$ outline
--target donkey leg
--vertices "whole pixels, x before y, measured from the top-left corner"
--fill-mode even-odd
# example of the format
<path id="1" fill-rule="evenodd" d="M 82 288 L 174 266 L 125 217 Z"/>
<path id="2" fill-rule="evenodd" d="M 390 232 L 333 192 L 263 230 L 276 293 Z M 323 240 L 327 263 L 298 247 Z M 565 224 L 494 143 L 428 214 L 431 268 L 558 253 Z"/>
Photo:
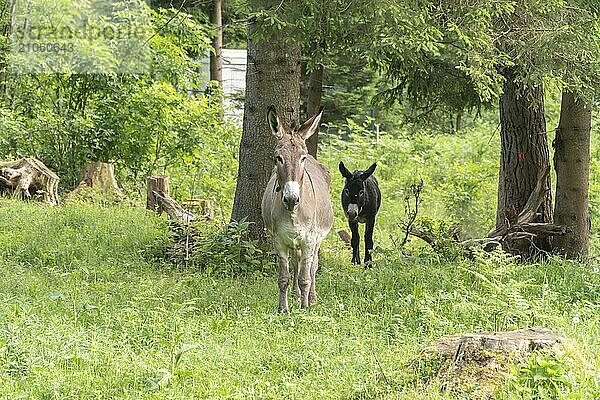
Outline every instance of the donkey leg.
<path id="1" fill-rule="evenodd" d="M 284 313 L 288 312 L 288 300 L 287 293 L 289 284 L 290 272 L 289 274 L 288 253 L 289 253 L 288 249 L 284 247 L 279 247 L 281 248 L 277 248 L 278 260 L 278 275 L 279 297 L 279 311 Z"/>
<path id="2" fill-rule="evenodd" d="M 364 260 L 365 264 L 371 261 L 372 259 L 371 253 L 373 248 L 373 233 L 375 222 L 375 217 L 366 221 L 365 236 L 365 258 Z"/>
<path id="3" fill-rule="evenodd" d="M 293 285 L 293 293 L 295 298 L 298 299 L 300 298 L 299 277 L 299 265 L 301 256 L 301 252 L 298 248 L 295 252 L 294 276 Z"/>
<path id="4" fill-rule="evenodd" d="M 355 222 L 349 222 L 349 226 L 351 230 L 352 235 L 351 240 L 351 244 L 353 252 L 352 263 L 357 264 L 361 264 L 360 257 L 360 252 L 359 248 L 360 242 L 360 237 L 358 227 L 358 222 L 354 221 Z"/>
<path id="5" fill-rule="evenodd" d="M 301 309 L 307 309 L 309 304 L 309 291 L 312 283 L 311 274 L 312 254 L 313 256 L 314 246 L 310 246 L 302 249 L 301 256 L 299 263 L 299 286 L 301 294 Z"/>
<path id="6" fill-rule="evenodd" d="M 319 255 L 318 257 L 319 250 L 319 246 L 316 246 L 312 257 L 311 266 L 311 284 L 309 294 L 309 304 L 316 304 L 317 300 L 316 285 L 316 273 L 318 269 L 318 263 Z"/>

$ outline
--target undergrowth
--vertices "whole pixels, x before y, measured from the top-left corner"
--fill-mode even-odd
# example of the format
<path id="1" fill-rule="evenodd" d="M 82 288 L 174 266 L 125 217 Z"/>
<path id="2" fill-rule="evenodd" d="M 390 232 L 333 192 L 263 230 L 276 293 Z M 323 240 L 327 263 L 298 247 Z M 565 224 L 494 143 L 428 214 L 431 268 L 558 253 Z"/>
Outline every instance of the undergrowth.
<path id="1" fill-rule="evenodd" d="M 249 222 L 243 220 L 238 222 L 234 221 L 228 223 L 201 221 L 194 221 L 190 223 L 171 222 L 169 239 L 165 241 L 161 239 L 156 244 L 154 252 L 158 260 L 164 261 L 181 270 L 196 272 L 223 277 L 232 277 L 251 274 L 268 274 L 274 270 L 274 258 L 268 248 L 257 240 L 250 240 L 247 236 Z"/>
<path id="2" fill-rule="evenodd" d="M 224 260 L 243 249 L 242 226 L 206 225 L 202 234 L 206 260 L 219 264 L 212 269 L 176 267 L 166 261 L 156 262 L 157 246 L 172 241 L 166 221 L 142 209 L 123 206 L 112 207 L 75 203 L 54 208 L 0 199 L 0 398 L 61 399 L 237 399 L 257 398 L 280 399 L 456 399 L 464 396 L 448 392 L 432 379 L 426 385 L 407 367 L 431 341 L 447 334 L 515 329 L 538 325 L 566 333 L 580 358 L 568 359 L 569 368 L 543 364 L 551 386 L 563 379 L 568 383 L 559 387 L 562 398 L 593 398 L 599 394 L 600 336 L 600 275 L 594 265 L 553 259 L 532 265 L 500 252 L 476 254 L 474 260 L 445 261 L 429 251 L 415 256 L 399 254 L 392 246 L 380 245 L 373 268 L 365 271 L 350 263 L 351 252 L 330 237 L 321 249 L 321 269 L 317 277 L 318 304 L 303 313 L 295 302 L 287 316 L 276 312 L 278 290 L 275 270 L 265 264 L 236 264 Z M 515 368 L 498 398 L 517 398 L 517 387 L 532 387 L 541 362 L 534 358 Z M 253 263 L 270 255 L 252 252 Z M 257 273 L 248 272 L 256 265 Z"/>

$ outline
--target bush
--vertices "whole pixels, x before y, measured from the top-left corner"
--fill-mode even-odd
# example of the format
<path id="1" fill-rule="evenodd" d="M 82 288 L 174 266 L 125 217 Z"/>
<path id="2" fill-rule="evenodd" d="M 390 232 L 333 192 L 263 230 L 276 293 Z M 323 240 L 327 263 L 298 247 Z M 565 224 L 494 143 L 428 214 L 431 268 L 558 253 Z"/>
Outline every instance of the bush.
<path id="1" fill-rule="evenodd" d="M 572 353 L 565 351 L 552 351 L 544 350 L 533 353 L 518 364 L 511 367 L 504 386 L 498 390 L 494 397 L 501 400 L 510 400 L 514 399 L 527 400 L 560 399 L 587 399 L 595 398 L 598 393 L 592 393 L 590 388 L 594 385 L 586 385 L 585 381 L 589 379 L 581 364 Z"/>
<path id="2" fill-rule="evenodd" d="M 272 256 L 258 241 L 247 239 L 247 233 L 249 222 L 243 220 L 239 222 L 231 222 L 227 224 L 217 223 L 195 222 L 188 225 L 181 225 L 177 223 L 172 223 L 173 232 L 170 240 L 166 243 L 158 243 L 158 254 L 162 254 L 165 260 L 178 268 L 189 270 L 201 271 L 209 275 L 213 275 L 231 277 L 256 273 L 267 274 L 275 270 Z"/>
<path id="3" fill-rule="evenodd" d="M 196 181 L 202 181 L 205 176 L 199 172 L 208 157 L 218 158 L 207 170 L 212 177 L 218 169 L 234 164 L 235 151 L 231 152 L 232 142 L 238 142 L 238 131 L 222 120 L 218 93 L 203 94 L 201 90 L 207 79 L 200 74 L 198 66 L 199 54 L 210 49 L 209 28 L 181 10 L 152 10 L 141 1 L 139 7 L 129 10 L 136 15 L 129 17 L 150 31 L 157 30 L 146 46 L 150 55 L 148 62 L 149 72 L 137 75 L 112 73 L 98 74 L 63 71 L 56 74 L 16 75 L 7 77 L 7 102 L 0 105 L 0 159 L 36 156 L 61 177 L 61 190 L 68 191 L 78 183 L 82 166 L 88 161 L 114 162 L 120 182 L 138 188 L 145 183 L 147 175 L 159 173 L 173 173 L 180 176 L 193 176 Z M 105 54 L 104 43 L 90 43 L 90 53 Z M 220 193 L 215 197 L 220 202 L 225 197 Z M 198 184 L 191 191 L 205 188 Z M 218 189 L 213 182 L 208 189 Z M 181 184 L 193 184 L 190 179 Z"/>

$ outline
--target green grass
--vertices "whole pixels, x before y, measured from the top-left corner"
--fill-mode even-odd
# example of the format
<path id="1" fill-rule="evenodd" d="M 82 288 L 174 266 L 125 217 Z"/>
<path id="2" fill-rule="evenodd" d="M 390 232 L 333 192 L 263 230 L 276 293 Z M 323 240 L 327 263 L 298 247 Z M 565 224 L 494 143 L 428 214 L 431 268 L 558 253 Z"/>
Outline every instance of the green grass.
<path id="1" fill-rule="evenodd" d="M 61 399 L 358 399 L 382 398 L 433 399 L 464 398 L 422 383 L 407 366 L 429 342 L 444 334 L 525 327 L 537 324 L 565 332 L 579 352 L 580 364 L 573 388 L 589 398 L 600 395 L 600 272 L 592 265 L 553 260 L 540 264 L 523 264 L 503 254 L 484 255 L 476 261 L 440 262 L 435 256 L 405 257 L 386 247 L 377 254 L 377 267 L 365 272 L 349 263 L 350 253 L 330 238 L 323 249 L 322 268 L 318 276 L 319 304 L 302 313 L 295 302 L 288 316 L 276 313 L 277 289 L 275 274 L 248 274 L 235 278 L 221 278 L 170 267 L 154 257 L 166 237 L 166 223 L 140 208 L 69 204 L 54 208 L 0 199 L 0 398 Z"/>

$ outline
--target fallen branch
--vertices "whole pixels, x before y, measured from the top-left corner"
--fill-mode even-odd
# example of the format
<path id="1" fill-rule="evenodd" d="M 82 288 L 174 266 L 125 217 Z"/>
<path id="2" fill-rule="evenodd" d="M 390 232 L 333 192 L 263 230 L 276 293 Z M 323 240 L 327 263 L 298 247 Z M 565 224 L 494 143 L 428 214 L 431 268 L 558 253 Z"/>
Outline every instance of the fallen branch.
<path id="1" fill-rule="evenodd" d="M 501 246 L 506 249 L 511 249 L 516 242 L 525 240 L 535 246 L 534 239 L 563 235 L 569 231 L 567 227 L 550 223 L 531 222 L 537 217 L 539 208 L 543 202 L 548 190 L 545 185 L 550 169 L 548 168 L 539 176 L 536 186 L 530 195 L 524 207 L 518 215 L 513 210 L 512 217 L 508 213 L 504 224 L 491 232 L 484 238 L 471 239 L 460 242 L 455 232 L 447 232 L 447 237 L 462 248 L 469 254 L 473 246 L 481 247 L 486 251 L 490 251 L 495 248 Z M 404 225 L 407 233 L 421 239 L 430 245 L 434 251 L 441 253 L 445 244 L 433 232 L 427 232 L 413 226 Z"/>
<path id="2" fill-rule="evenodd" d="M 189 212 L 184 209 L 173 199 L 167 194 L 161 191 L 152 191 L 156 202 L 159 203 L 161 209 L 169 215 L 173 219 L 185 222 L 193 221 L 197 219 L 196 215 Z"/>
<path id="3" fill-rule="evenodd" d="M 147 208 L 160 214 L 163 212 L 167 213 L 171 218 L 178 221 L 187 222 L 193 221 L 197 219 L 196 215 L 187 211 L 172 198 L 170 196 L 170 192 L 169 177 L 162 175 L 158 176 L 152 176 L 147 179 Z"/>
<path id="4" fill-rule="evenodd" d="M 549 190 L 545 188 L 545 183 L 548 177 L 550 170 L 548 166 L 538 179 L 536 186 L 530 195 L 523 209 L 516 218 L 516 223 L 511 224 L 511 221 L 507 219 L 504 224 L 488 234 L 487 237 L 505 236 L 516 227 L 521 227 L 531 222 L 537 215 L 537 211 L 544 200 L 546 195 Z"/>

